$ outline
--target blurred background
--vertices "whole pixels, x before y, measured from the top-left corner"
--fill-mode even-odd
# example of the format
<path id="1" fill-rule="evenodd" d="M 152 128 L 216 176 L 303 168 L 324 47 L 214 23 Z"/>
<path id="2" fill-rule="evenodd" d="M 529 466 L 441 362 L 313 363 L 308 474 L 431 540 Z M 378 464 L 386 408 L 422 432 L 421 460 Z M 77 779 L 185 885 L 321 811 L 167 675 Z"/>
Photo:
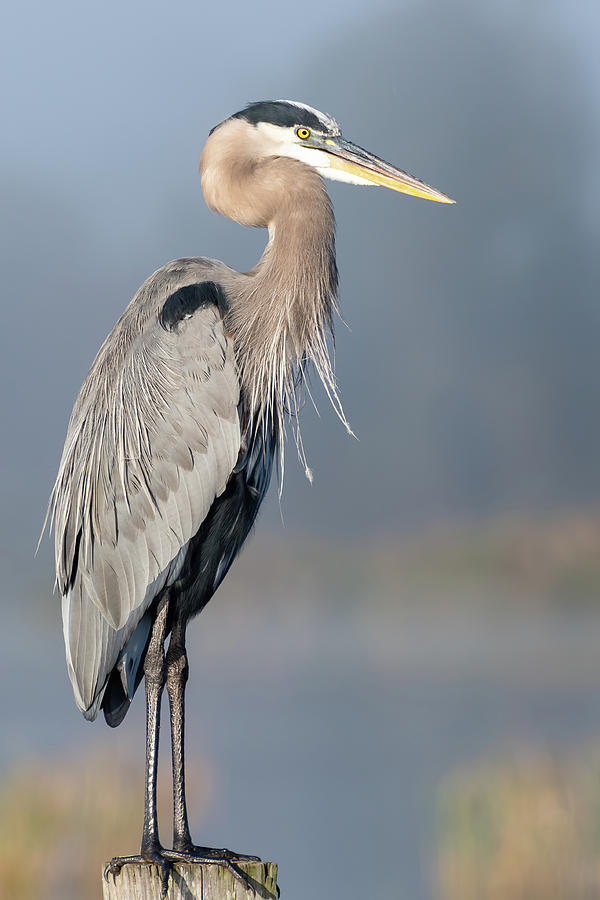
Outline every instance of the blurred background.
<path id="1" fill-rule="evenodd" d="M 337 215 L 343 322 L 337 325 L 336 368 L 346 411 L 359 440 L 350 439 L 314 384 L 320 419 L 307 403 L 302 430 L 315 481 L 310 487 L 289 445 L 282 503 L 273 489 L 252 539 L 212 603 L 190 629 L 189 748 L 193 834 L 198 841 L 259 854 L 279 862 L 282 898 L 465 900 L 600 897 L 600 359 L 600 165 L 600 6 L 591 0 L 376 0 L 326 4 L 146 2 L 31 2 L 5 9 L 0 37 L 5 127 L 0 145 L 2 309 L 1 573 L 0 686 L 0 895 L 19 898 L 98 898 L 103 860 L 139 847 L 143 786 L 143 697 L 117 731 L 84 722 L 74 706 L 64 666 L 58 598 L 54 596 L 50 541 L 33 557 L 72 404 L 97 348 L 142 280 L 171 257 L 214 255 L 243 270 L 254 265 L 266 237 L 215 216 L 204 207 L 196 166 L 207 130 L 250 100 L 289 96 L 334 114 L 348 137 L 448 193 L 458 204 L 447 208 L 384 191 L 329 184 Z M 170 839 L 168 755 L 163 756 L 162 836 Z"/>

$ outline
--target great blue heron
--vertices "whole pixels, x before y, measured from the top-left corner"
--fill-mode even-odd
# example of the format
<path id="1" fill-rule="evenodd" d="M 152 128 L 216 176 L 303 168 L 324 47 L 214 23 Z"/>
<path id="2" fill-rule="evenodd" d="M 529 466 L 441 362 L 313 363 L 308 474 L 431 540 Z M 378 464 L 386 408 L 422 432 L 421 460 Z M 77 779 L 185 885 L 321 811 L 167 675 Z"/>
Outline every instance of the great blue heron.
<path id="1" fill-rule="evenodd" d="M 60 590 L 67 666 L 77 705 L 89 721 L 102 709 L 108 725 L 119 725 L 140 682 L 145 676 L 147 733 L 144 820 L 140 856 L 115 858 L 110 868 L 114 874 L 127 861 L 149 861 L 160 865 L 165 894 L 172 860 L 214 862 L 235 871 L 236 853 L 192 845 L 187 817 L 184 775 L 184 692 L 188 674 L 185 635 L 188 620 L 203 609 L 223 579 L 246 538 L 269 485 L 275 454 L 283 439 L 286 411 L 297 411 L 298 379 L 307 363 L 313 363 L 329 395 L 340 411 L 327 346 L 337 291 L 333 211 L 322 177 L 363 185 L 374 184 L 448 204 L 451 199 L 343 138 L 335 119 L 301 103 L 281 100 L 253 103 L 211 130 L 200 160 L 202 186 L 207 206 L 244 225 L 268 228 L 269 240 L 260 262 L 248 273 L 239 273 L 219 261 L 205 258 L 178 259 L 157 270 L 140 288 L 99 351 L 75 403 L 50 504 L 55 531 L 56 578 Z M 173 850 L 165 850 L 159 842 L 156 803 L 157 754 L 161 696 L 166 683 L 170 706 L 173 780 Z"/>

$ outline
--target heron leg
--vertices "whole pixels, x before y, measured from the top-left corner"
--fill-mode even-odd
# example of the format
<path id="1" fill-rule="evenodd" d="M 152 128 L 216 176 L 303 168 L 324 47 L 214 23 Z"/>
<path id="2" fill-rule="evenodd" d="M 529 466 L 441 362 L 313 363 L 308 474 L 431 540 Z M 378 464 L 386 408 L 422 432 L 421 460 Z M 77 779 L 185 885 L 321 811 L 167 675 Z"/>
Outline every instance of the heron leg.
<path id="1" fill-rule="evenodd" d="M 185 624 L 179 617 L 173 627 L 166 658 L 166 683 L 170 709 L 173 785 L 173 850 L 189 850 L 191 843 L 186 804 L 184 748 L 185 738 L 185 719 L 184 698 L 188 675 L 188 662 L 185 644 Z"/>
<path id="2" fill-rule="evenodd" d="M 144 668 L 146 699 L 146 752 L 144 818 L 140 856 L 114 857 L 105 869 L 105 878 L 111 873 L 115 878 L 124 864 L 144 862 L 156 864 L 160 868 L 161 876 L 162 897 L 166 897 L 170 870 L 170 864 L 165 857 L 159 840 L 157 812 L 157 779 L 161 697 L 165 683 L 165 661 L 164 646 L 167 630 L 167 620 L 169 608 L 169 594 L 167 590 L 159 601 L 144 661 Z"/>
<path id="3" fill-rule="evenodd" d="M 173 626 L 166 658 L 166 683 L 170 706 L 173 780 L 173 854 L 183 861 L 204 861 L 213 860 L 221 864 L 228 860 L 260 861 L 259 857 L 236 853 L 225 848 L 216 849 L 192 844 L 188 822 L 185 783 L 184 738 L 185 714 L 184 702 L 185 698 L 185 689 L 188 677 L 188 662 L 185 644 L 186 622 L 178 617 Z"/>
<path id="4" fill-rule="evenodd" d="M 159 603 L 144 662 L 144 668 L 146 699 L 146 751 L 144 821 L 141 846 L 141 855 L 145 856 L 161 850 L 158 832 L 157 807 L 157 779 L 161 698 L 165 683 L 165 662 L 164 645 L 167 629 L 167 620 L 169 605 L 168 592 L 163 595 Z"/>
<path id="5" fill-rule="evenodd" d="M 161 896 L 166 899 L 172 862 L 209 864 L 221 865 L 246 887 L 263 896 L 261 886 L 237 866 L 237 862 L 260 861 L 258 857 L 235 853 L 229 850 L 200 847 L 192 843 L 188 825 L 185 790 L 184 753 L 184 696 L 188 673 L 188 666 L 185 645 L 185 621 L 176 616 L 166 657 L 164 652 L 169 606 L 168 591 L 159 602 L 144 662 L 147 722 L 146 741 L 146 771 L 144 817 L 141 850 L 139 856 L 115 857 L 107 866 L 104 873 L 106 878 L 111 875 L 115 878 L 126 863 L 146 863 L 158 865 L 161 875 Z M 161 846 L 158 833 L 156 790 L 161 697 L 165 684 L 169 695 L 172 744 L 174 825 L 174 850 L 167 850 Z"/>

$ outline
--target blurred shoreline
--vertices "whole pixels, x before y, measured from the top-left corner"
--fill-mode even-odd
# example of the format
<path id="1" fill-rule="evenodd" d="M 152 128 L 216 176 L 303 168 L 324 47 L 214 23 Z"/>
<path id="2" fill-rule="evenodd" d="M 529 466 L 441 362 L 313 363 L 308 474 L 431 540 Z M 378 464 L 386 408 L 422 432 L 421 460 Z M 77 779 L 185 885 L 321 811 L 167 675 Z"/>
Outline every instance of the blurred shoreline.
<path id="1" fill-rule="evenodd" d="M 463 815 L 453 779 L 467 779 L 468 789 L 494 808 L 497 800 L 479 780 L 468 782 L 470 766 L 482 767 L 492 758 L 502 770 L 515 745 L 543 754 L 567 754 L 600 739 L 600 602 L 600 515 L 572 511 L 545 517 L 522 515 L 439 527 L 365 542 L 311 540 L 284 530 L 275 536 L 258 529 L 210 605 L 189 627 L 190 679 L 188 690 L 190 760 L 206 774 L 204 799 L 195 810 L 194 828 L 208 831 L 215 843 L 268 848 L 291 882 L 290 897 L 301 896 L 292 871 L 298 850 L 314 858 L 329 897 L 339 896 L 338 867 L 351 867 L 355 845 L 378 857 L 382 899 L 393 887 L 398 863 L 413 897 L 433 897 L 438 864 L 456 889 L 455 838 L 437 835 L 434 812 L 440 786 L 448 785 L 451 821 Z M 73 705 L 64 665 L 58 601 L 37 583 L 24 603 L 10 605 L 0 637 L 0 706 L 11 725 L 0 740 L 0 774 L 12 803 L 19 803 L 15 785 L 64 779 L 66 769 L 87 785 L 89 811 L 95 809 L 94 778 L 85 767 L 101 745 L 119 773 L 128 766 L 133 776 L 124 850 L 135 849 L 142 792 L 143 695 L 137 697 L 125 722 L 116 732 L 84 722 Z M 280 797 L 278 807 L 259 821 L 252 811 L 265 795 Z M 344 897 L 361 898 L 370 887 L 359 880 L 344 888 Z M 466 851 L 465 871 L 477 881 L 478 863 Z M 466 829 L 479 827 L 469 818 L 459 835 L 461 846 L 471 847 Z M 100 846 L 110 846 L 110 814 Z M 168 779 L 167 748 L 163 755 L 163 777 Z"/>

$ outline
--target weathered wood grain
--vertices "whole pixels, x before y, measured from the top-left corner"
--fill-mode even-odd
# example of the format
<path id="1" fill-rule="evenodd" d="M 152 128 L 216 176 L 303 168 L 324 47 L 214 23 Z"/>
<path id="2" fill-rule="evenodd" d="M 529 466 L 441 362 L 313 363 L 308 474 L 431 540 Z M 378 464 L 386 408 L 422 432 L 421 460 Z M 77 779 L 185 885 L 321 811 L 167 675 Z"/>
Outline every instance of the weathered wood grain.
<path id="1" fill-rule="evenodd" d="M 235 863 L 248 879 L 247 886 L 221 866 L 210 864 L 173 864 L 171 876 L 169 880 L 168 900 L 258 900 L 276 900 L 277 865 L 272 862 L 240 862 Z M 157 866 L 140 864 L 126 864 L 115 879 L 109 874 L 108 881 L 102 876 L 104 900 L 161 900 L 160 874 Z"/>

